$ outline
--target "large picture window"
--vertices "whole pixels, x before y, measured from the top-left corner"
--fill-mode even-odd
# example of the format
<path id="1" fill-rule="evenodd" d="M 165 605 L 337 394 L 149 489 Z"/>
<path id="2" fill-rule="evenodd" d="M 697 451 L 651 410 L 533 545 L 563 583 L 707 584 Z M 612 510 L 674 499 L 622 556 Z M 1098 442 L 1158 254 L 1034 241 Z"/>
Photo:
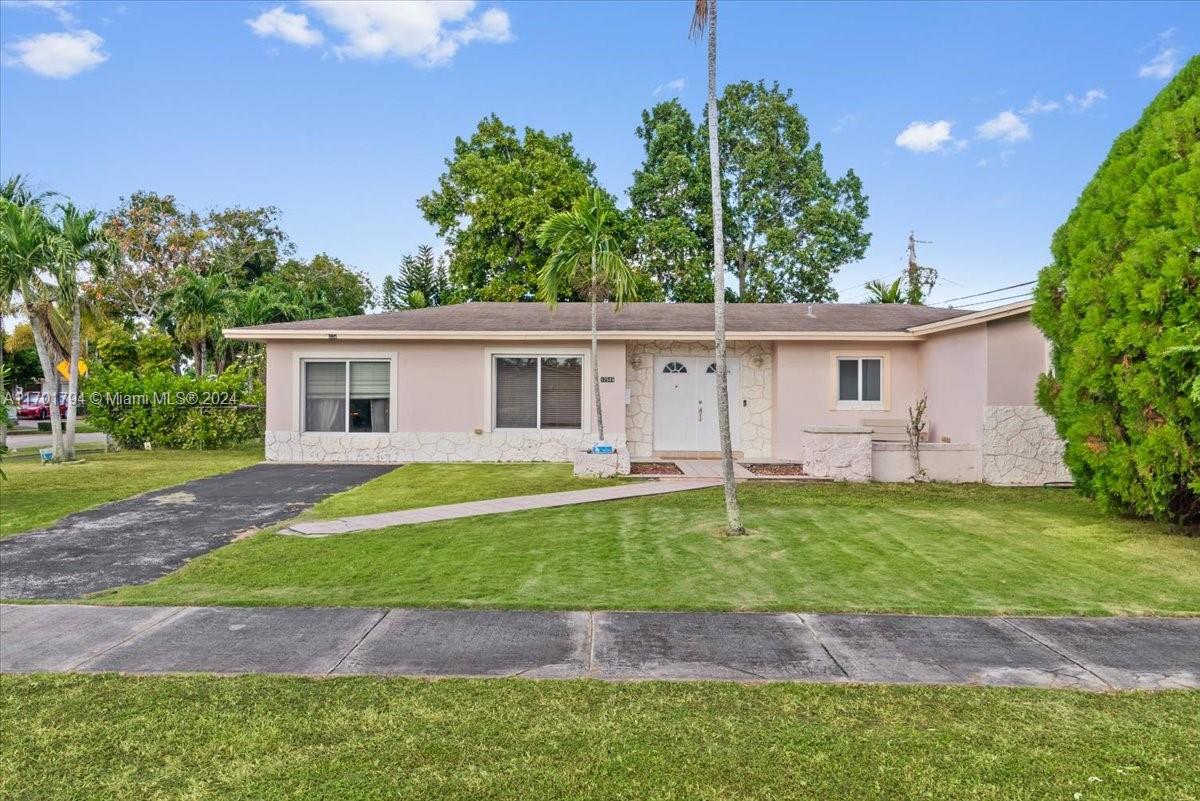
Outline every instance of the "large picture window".
<path id="1" fill-rule="evenodd" d="M 883 401 L 883 367 L 881 358 L 856 358 L 838 357 L 837 362 L 837 399 L 839 407 L 850 408 L 881 408 Z"/>
<path id="2" fill-rule="evenodd" d="M 355 433 L 386 432 L 390 430 L 390 364 L 385 361 L 332 360 L 304 361 L 304 430 L 308 432 L 344 432 Z"/>
<path id="3" fill-rule="evenodd" d="M 496 428 L 561 429 L 580 429 L 582 425 L 582 358 L 578 356 L 496 356 L 494 360 L 494 419 Z"/>

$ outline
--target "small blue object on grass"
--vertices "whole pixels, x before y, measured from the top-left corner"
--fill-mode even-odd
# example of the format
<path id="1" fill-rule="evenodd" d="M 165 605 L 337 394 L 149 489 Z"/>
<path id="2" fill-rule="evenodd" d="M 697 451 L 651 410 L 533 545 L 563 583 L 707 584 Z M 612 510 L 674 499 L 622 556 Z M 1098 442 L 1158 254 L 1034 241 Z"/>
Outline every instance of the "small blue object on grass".
<path id="1" fill-rule="evenodd" d="M 615 452 L 614 446 L 610 443 L 601 441 L 596 443 L 592 446 L 591 453 L 596 454 L 611 454 Z"/>
<path id="2" fill-rule="evenodd" d="M 54 457 L 54 450 L 51 448 L 43 448 L 39 449 L 40 463 L 45 464 L 52 462 Z"/>

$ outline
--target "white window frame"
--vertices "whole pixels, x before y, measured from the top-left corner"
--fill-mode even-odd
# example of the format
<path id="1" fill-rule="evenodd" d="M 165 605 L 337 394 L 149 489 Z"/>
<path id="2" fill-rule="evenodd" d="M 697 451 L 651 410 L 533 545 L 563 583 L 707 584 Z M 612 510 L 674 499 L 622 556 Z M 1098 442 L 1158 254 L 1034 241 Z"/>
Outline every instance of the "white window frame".
<path id="1" fill-rule="evenodd" d="M 864 410 L 889 411 L 891 406 L 891 384 L 890 351 L 831 351 L 829 373 L 829 406 L 831 410 Z M 839 366 L 842 361 L 858 361 L 858 397 L 862 398 L 863 380 L 862 359 L 876 359 L 880 361 L 880 401 L 865 401 L 861 400 L 849 401 L 841 400 L 839 396 L 840 377 Z"/>
<path id="2" fill-rule="evenodd" d="M 331 436 L 380 434 L 384 432 L 371 432 L 351 431 L 349 427 L 350 417 L 350 364 L 366 362 L 383 363 L 388 364 L 389 406 L 388 433 L 392 431 L 395 410 L 396 380 L 394 360 L 389 356 L 302 356 L 298 358 L 299 414 L 297 429 L 304 435 L 327 435 Z M 340 363 L 345 365 L 345 398 L 344 429 L 339 431 L 308 431 L 305 426 L 307 401 L 306 390 L 307 371 L 306 366 L 310 363 Z"/>
<path id="3" fill-rule="evenodd" d="M 485 348 L 485 392 L 484 407 L 485 431 L 549 432 L 570 432 L 591 433 L 590 377 L 590 352 L 574 348 L 552 348 Z M 538 358 L 538 366 L 536 390 L 537 406 L 537 428 L 497 428 L 495 410 L 496 396 L 495 358 Z M 541 429 L 541 358 L 572 357 L 581 359 L 581 429 Z"/>

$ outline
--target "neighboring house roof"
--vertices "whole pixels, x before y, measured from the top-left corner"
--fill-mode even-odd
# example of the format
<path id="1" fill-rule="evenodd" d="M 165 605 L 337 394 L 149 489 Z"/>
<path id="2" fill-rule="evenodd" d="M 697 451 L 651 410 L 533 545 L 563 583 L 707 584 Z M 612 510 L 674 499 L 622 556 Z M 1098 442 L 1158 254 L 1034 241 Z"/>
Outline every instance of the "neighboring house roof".
<path id="1" fill-rule="evenodd" d="M 545 303 L 469 303 L 438 307 L 227 329 L 224 335 L 234 339 L 258 340 L 342 337 L 347 339 L 488 338 L 548 338 L 585 335 L 591 330 L 588 303 L 559 303 L 552 311 Z M 726 306 L 727 331 L 731 339 L 840 339 L 844 338 L 913 339 L 915 329 L 970 318 L 976 314 L 964 310 L 902 304 L 730 304 Z M 604 339 L 665 338 L 711 338 L 714 320 L 712 303 L 626 303 L 617 310 L 610 304 L 601 304 L 598 310 L 598 329 Z"/>

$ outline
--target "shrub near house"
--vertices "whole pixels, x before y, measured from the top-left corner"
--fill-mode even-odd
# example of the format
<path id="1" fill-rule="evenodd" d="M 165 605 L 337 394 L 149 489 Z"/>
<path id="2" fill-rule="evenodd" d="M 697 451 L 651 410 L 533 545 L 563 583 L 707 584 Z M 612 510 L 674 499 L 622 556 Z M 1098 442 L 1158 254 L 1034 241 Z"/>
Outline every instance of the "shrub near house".
<path id="1" fill-rule="evenodd" d="M 263 435 L 263 392 L 261 384 L 251 385 L 246 370 L 232 367 L 216 377 L 198 378 L 161 371 L 140 374 L 102 366 L 95 368 L 84 397 L 92 423 L 125 447 L 141 447 L 147 442 L 156 447 L 191 449 L 227 448 Z"/>
<path id="2" fill-rule="evenodd" d="M 1052 243 L 1054 262 L 1041 274 L 1032 317 L 1053 344 L 1055 370 L 1039 386 L 1039 402 L 1055 419 L 1059 433 L 1068 442 L 1065 457 L 1077 484 L 1109 508 L 1189 524 L 1200 524 L 1200 403 L 1188 392 L 1200 371 L 1200 144 L 1200 57 L 1195 57 L 1153 101 L 1137 124 L 1120 136 Z"/>

